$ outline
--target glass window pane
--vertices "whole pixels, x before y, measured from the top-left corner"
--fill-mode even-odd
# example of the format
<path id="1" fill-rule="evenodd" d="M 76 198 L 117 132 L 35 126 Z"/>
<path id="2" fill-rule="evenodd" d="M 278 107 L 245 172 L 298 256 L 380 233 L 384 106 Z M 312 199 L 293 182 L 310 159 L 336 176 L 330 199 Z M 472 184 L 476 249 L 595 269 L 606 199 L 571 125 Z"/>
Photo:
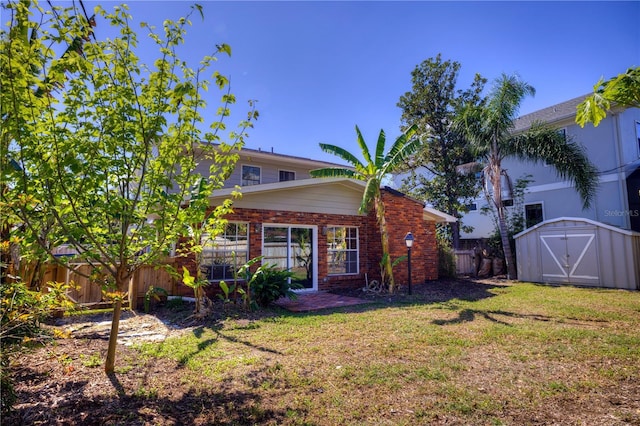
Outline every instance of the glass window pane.
<path id="1" fill-rule="evenodd" d="M 330 275 L 341 274 L 353 274 L 358 273 L 358 258 L 359 260 L 358 245 L 357 228 L 353 227 L 328 227 L 327 231 L 328 267 L 328 272 Z"/>

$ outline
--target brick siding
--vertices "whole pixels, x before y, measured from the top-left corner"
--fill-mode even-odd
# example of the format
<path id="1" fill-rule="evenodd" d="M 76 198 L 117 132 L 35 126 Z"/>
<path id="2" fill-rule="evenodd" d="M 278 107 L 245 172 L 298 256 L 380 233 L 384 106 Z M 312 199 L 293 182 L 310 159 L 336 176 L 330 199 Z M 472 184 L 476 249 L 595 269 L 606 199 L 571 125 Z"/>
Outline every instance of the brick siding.
<path id="1" fill-rule="evenodd" d="M 294 212 L 273 210 L 237 209 L 226 218 L 231 222 L 249 222 L 249 259 L 260 256 L 262 248 L 262 226 L 266 224 L 317 225 L 318 251 L 318 291 L 363 287 L 367 278 L 380 280 L 380 269 L 379 264 L 382 254 L 379 229 L 373 209 L 367 216 L 338 215 Z M 423 221 L 423 207 L 421 203 L 392 191 L 383 191 L 383 200 L 385 205 L 391 256 L 392 260 L 407 254 L 404 238 L 408 231 L 413 233 L 415 239 L 412 251 L 412 284 L 419 285 L 429 280 L 437 279 L 437 251 L 435 235 L 435 223 Z M 359 240 L 359 273 L 352 275 L 327 275 L 327 239 L 322 230 L 328 226 L 358 227 Z M 406 285 L 408 275 L 407 260 L 394 267 L 394 276 L 397 285 Z M 193 265 L 188 258 L 178 258 L 176 267 L 181 271 L 184 264 L 194 274 Z M 185 296 L 193 296 L 193 290 L 183 285 L 178 285 L 179 294 Z M 218 291 L 216 284 L 207 287 L 207 293 Z"/>

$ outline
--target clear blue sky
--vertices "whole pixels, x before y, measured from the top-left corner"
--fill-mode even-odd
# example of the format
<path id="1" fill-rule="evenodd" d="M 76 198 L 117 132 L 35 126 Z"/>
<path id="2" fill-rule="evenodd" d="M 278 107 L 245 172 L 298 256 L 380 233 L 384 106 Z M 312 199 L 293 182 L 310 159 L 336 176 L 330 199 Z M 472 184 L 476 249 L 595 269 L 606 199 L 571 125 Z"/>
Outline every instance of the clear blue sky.
<path id="1" fill-rule="evenodd" d="M 599 78 L 615 76 L 632 66 L 640 66 L 640 1 L 607 2 L 431 2 L 359 2 L 235 2 L 201 1 L 206 21 L 195 15 L 187 36 L 188 58 L 194 61 L 211 52 L 215 43 L 231 44 L 232 57 L 221 59 L 214 67 L 230 77 L 238 102 L 233 111 L 236 118 L 243 117 L 247 99 L 256 99 L 260 116 L 247 141 L 247 147 L 330 161 L 338 161 L 318 148 L 319 142 L 332 143 L 359 154 L 353 126 L 359 126 L 370 146 L 374 144 L 380 129 L 384 129 L 389 140 L 398 137 L 401 111 L 396 105 L 401 95 L 411 89 L 411 71 L 424 60 L 441 53 L 443 58 L 461 62 L 458 88 L 467 88 L 476 72 L 492 81 L 502 73 L 516 73 L 536 88 L 537 94 L 522 104 L 521 115 L 588 93 Z M 188 13 L 191 2 L 173 1 L 130 1 L 133 18 L 159 25 L 166 18 L 174 19 Z M 111 8 L 116 2 L 102 2 L 105 8 Z M 103 28 L 99 25 L 95 32 L 99 38 Z"/>

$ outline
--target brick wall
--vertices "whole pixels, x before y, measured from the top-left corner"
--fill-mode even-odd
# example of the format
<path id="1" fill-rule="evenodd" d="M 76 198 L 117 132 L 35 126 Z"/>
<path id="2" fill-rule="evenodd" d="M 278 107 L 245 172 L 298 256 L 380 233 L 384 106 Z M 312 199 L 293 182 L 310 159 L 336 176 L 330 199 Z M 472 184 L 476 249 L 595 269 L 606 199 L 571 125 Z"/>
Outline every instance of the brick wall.
<path id="1" fill-rule="evenodd" d="M 367 216 L 336 215 L 267 210 L 242 209 L 238 208 L 226 218 L 230 221 L 249 223 L 249 258 L 260 256 L 262 248 L 262 225 L 267 224 L 313 225 L 318 227 L 318 290 L 325 291 L 341 288 L 362 288 L 367 280 L 380 279 L 380 269 L 379 264 L 382 254 L 379 229 L 373 209 Z M 407 254 L 404 238 L 408 231 L 413 233 L 415 239 L 412 251 L 412 284 L 418 285 L 428 280 L 437 279 L 437 254 L 434 223 L 424 221 L 422 204 L 393 191 L 383 191 L 383 198 L 385 205 L 391 256 L 393 260 Z M 353 226 L 359 228 L 359 274 L 351 275 L 331 276 L 327 275 L 327 240 L 322 231 L 325 226 Z M 394 277 L 398 285 L 406 286 L 408 274 L 406 259 L 394 268 Z M 183 265 L 189 268 L 194 268 L 187 258 L 177 260 L 177 266 L 180 271 Z M 184 285 L 180 285 L 179 294 L 192 297 L 193 291 Z M 216 285 L 207 287 L 207 292 L 214 292 L 218 290 Z"/>

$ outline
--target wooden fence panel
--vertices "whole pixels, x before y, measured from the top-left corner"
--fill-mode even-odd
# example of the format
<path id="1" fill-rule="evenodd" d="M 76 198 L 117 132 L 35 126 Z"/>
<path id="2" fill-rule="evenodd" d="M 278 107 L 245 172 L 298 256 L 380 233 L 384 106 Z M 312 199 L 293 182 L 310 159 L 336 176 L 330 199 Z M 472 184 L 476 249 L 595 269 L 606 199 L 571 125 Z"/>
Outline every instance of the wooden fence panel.
<path id="1" fill-rule="evenodd" d="M 134 274 L 132 286 L 133 296 L 136 299 L 139 306 L 143 303 L 145 295 L 151 286 L 164 289 L 169 295 L 172 295 L 174 290 L 174 279 L 165 269 L 147 265 L 142 267 Z"/>
<path id="2" fill-rule="evenodd" d="M 474 250 L 456 250 L 454 251 L 456 262 L 456 273 L 459 275 L 476 275 L 476 268 L 474 258 L 475 258 L 475 254 Z"/>
<path id="3" fill-rule="evenodd" d="M 67 292 L 73 301 L 80 304 L 86 304 L 97 303 L 103 301 L 102 288 L 92 280 L 86 277 L 91 273 L 91 266 L 87 264 L 77 264 L 73 265 L 71 270 L 61 265 L 51 264 L 46 265 L 43 283 L 53 281 L 67 283 L 74 282 L 75 286 Z M 165 269 L 151 266 L 143 266 L 133 276 L 131 286 L 126 290 L 130 291 L 133 298 L 137 299 L 137 303 L 141 306 L 145 295 L 151 286 L 162 288 L 170 295 L 173 295 L 175 291 L 175 281 Z M 43 285 L 43 291 L 46 291 L 46 285 Z M 167 263 L 172 263 L 170 259 Z"/>

